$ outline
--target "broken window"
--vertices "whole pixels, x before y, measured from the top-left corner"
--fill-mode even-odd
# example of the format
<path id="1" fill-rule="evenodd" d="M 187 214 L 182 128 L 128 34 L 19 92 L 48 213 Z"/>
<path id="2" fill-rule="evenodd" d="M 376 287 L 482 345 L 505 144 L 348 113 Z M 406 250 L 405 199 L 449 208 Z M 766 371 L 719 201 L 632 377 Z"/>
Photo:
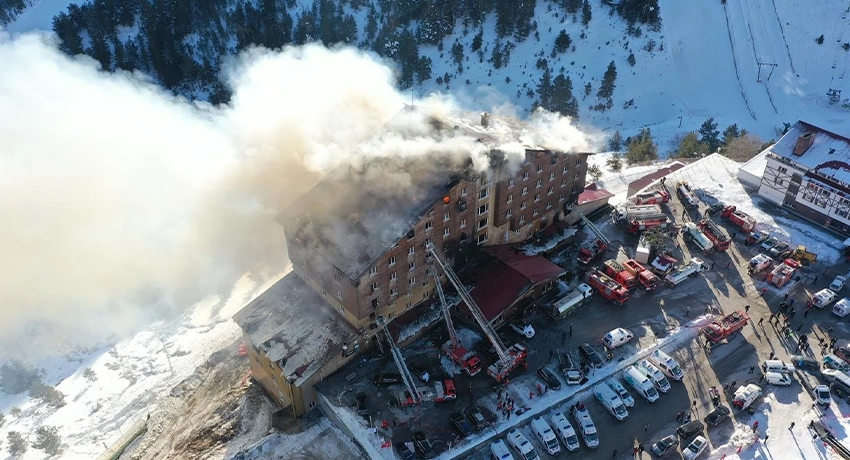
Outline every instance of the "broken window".
<path id="1" fill-rule="evenodd" d="M 482 188 L 479 193 L 479 199 L 483 199 L 488 197 L 489 188 L 487 187 L 483 188 Z"/>
<path id="2" fill-rule="evenodd" d="M 409 265 L 409 271 L 411 271 L 415 270 L 415 262 L 410 262 Z"/>
<path id="3" fill-rule="evenodd" d="M 413 239 L 415 235 L 414 229 L 410 229 L 408 233 L 407 234 L 407 238 L 409 239 Z"/>
<path id="4" fill-rule="evenodd" d="M 425 223 L 425 230 L 427 231 L 432 229 L 433 228 L 433 224 L 432 221 L 429 221 Z"/>
<path id="5" fill-rule="evenodd" d="M 372 291 L 377 291 L 379 288 L 379 283 L 377 282 L 375 282 L 371 284 Z"/>

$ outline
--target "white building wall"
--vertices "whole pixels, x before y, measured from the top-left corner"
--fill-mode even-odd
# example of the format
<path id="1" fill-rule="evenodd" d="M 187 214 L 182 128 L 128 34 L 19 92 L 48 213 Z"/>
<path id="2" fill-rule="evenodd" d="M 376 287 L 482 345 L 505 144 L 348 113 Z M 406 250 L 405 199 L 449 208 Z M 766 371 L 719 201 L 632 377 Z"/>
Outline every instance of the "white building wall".
<path id="1" fill-rule="evenodd" d="M 758 195 L 775 204 L 781 206 L 784 202 L 786 193 L 789 187 L 792 175 L 796 173 L 802 176 L 805 172 L 786 163 L 781 162 L 769 156 L 767 158 L 767 164 L 762 177 L 758 191 Z"/>

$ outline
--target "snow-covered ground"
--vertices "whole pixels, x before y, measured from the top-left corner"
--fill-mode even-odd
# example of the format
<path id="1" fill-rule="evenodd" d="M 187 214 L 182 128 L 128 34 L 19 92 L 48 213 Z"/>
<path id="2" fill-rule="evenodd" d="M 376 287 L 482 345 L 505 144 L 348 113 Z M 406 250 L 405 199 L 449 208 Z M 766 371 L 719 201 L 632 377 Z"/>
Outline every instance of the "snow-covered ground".
<path id="1" fill-rule="evenodd" d="M 31 5 L 22 12 L 16 19 L 5 26 L 0 26 L 10 33 L 21 33 L 35 30 L 52 31 L 52 23 L 53 17 L 62 12 L 66 11 L 69 5 L 84 3 L 82 0 L 31 0 Z"/>

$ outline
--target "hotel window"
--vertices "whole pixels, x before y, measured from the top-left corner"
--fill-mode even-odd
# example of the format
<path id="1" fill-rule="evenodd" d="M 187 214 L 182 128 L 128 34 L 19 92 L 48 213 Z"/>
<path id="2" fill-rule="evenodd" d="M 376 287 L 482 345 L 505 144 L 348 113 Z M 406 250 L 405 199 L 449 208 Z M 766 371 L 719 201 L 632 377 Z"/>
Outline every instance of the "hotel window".
<path id="1" fill-rule="evenodd" d="M 371 284 L 372 291 L 377 291 L 379 288 L 379 283 L 377 282 L 375 282 Z"/>
<path id="2" fill-rule="evenodd" d="M 527 171 L 523 173 L 523 180 L 527 180 L 529 178 L 529 174 Z"/>
<path id="3" fill-rule="evenodd" d="M 433 228 L 433 224 L 432 221 L 427 221 L 425 225 L 425 230 L 427 231 L 432 229 Z"/>
<path id="4" fill-rule="evenodd" d="M 561 193 L 559 197 L 559 201 L 564 201 L 566 198 L 564 193 Z"/>
<path id="5" fill-rule="evenodd" d="M 377 266 L 374 266 L 370 268 L 370 276 L 374 276 L 377 275 L 378 271 L 378 270 Z"/>
<path id="6" fill-rule="evenodd" d="M 411 271 L 415 270 L 416 264 L 415 266 L 415 262 L 410 262 L 409 265 L 409 271 Z"/>
<path id="7" fill-rule="evenodd" d="M 465 228 L 467 226 L 467 222 L 466 219 L 463 219 L 460 221 L 459 228 Z"/>
<path id="8" fill-rule="evenodd" d="M 520 218 L 519 222 L 520 224 L 524 224 L 526 220 L 525 217 L 525 215 L 521 215 Z"/>
<path id="9" fill-rule="evenodd" d="M 481 189 L 479 193 L 479 199 L 484 199 L 488 197 L 489 188 L 488 187 L 484 187 L 486 188 Z"/>
<path id="10" fill-rule="evenodd" d="M 390 276 L 390 281 L 396 281 L 397 279 L 397 272 L 393 271 Z"/>
<path id="11" fill-rule="evenodd" d="M 579 179 L 579 175 L 577 172 L 574 176 L 574 180 L 578 180 Z"/>
<path id="12" fill-rule="evenodd" d="M 416 281 L 416 277 L 414 276 L 413 275 L 410 279 L 409 277 L 408 284 L 411 286 L 415 285 Z M 409 295 L 409 292 L 408 293 Z"/>
<path id="13" fill-rule="evenodd" d="M 510 209 L 508 209 L 506 213 L 506 218 L 511 218 L 512 216 L 512 210 Z"/>
<path id="14" fill-rule="evenodd" d="M 394 266 L 396 263 L 396 258 L 397 257 L 393 256 L 389 258 L 389 261 L 388 266 Z"/>
<path id="15" fill-rule="evenodd" d="M 568 171 L 568 168 L 569 167 L 565 166 L 563 168 L 563 172 L 565 175 Z"/>
<path id="16" fill-rule="evenodd" d="M 539 209 L 537 208 L 535 208 L 533 212 L 533 216 L 535 217 L 539 215 Z"/>
<path id="17" fill-rule="evenodd" d="M 428 213 L 428 217 L 433 217 L 434 213 L 434 211 L 432 208 Z"/>
<path id="18" fill-rule="evenodd" d="M 523 187 L 522 191 L 522 195 L 527 195 L 528 193 L 528 187 Z"/>
<path id="19" fill-rule="evenodd" d="M 547 200 L 547 203 L 546 208 L 551 210 L 552 206 L 551 200 Z"/>
<path id="20" fill-rule="evenodd" d="M 478 215 L 480 215 L 484 214 L 489 210 L 489 206 L 488 204 L 484 204 L 484 205 L 479 206 L 478 211 Z"/>
<path id="21" fill-rule="evenodd" d="M 576 162 L 575 164 L 576 166 L 580 166 L 582 163 L 582 159 L 579 157 Z"/>
<path id="22" fill-rule="evenodd" d="M 534 198 L 535 203 L 540 201 L 540 194 L 536 194 Z"/>
<path id="23" fill-rule="evenodd" d="M 556 174 L 555 172 L 551 172 L 550 174 L 550 178 L 549 180 L 551 181 L 555 179 Z"/>
<path id="24" fill-rule="evenodd" d="M 543 167 L 542 165 L 538 165 L 537 170 L 538 173 L 541 173 L 543 171 Z"/>
<path id="25" fill-rule="evenodd" d="M 408 248 L 408 255 L 412 255 L 415 254 L 415 246 L 412 246 Z"/>
<path id="26" fill-rule="evenodd" d="M 446 212 L 444 215 L 444 222 L 449 221 L 451 217 L 450 218 L 450 213 Z"/>
<path id="27" fill-rule="evenodd" d="M 391 288 L 390 291 L 390 296 L 394 296 L 398 295 L 398 291 L 397 288 Z"/>
<path id="28" fill-rule="evenodd" d="M 488 223 L 488 218 L 484 217 L 486 218 L 481 219 L 478 224 L 478 228 L 479 230 L 487 227 Z"/>
<path id="29" fill-rule="evenodd" d="M 488 236 L 486 232 L 478 236 L 478 244 L 482 244 L 488 240 Z"/>
<path id="30" fill-rule="evenodd" d="M 341 283 L 341 279 L 339 274 L 335 274 L 334 276 L 336 284 L 340 284 Z"/>
<path id="31" fill-rule="evenodd" d="M 507 203 L 511 203 L 513 201 L 513 197 L 512 194 L 509 194 L 507 198 Z"/>
<path id="32" fill-rule="evenodd" d="M 466 196 L 467 194 L 467 190 L 465 187 L 461 189 L 461 196 Z"/>
<path id="33" fill-rule="evenodd" d="M 520 210 L 521 209 L 526 209 L 527 206 L 525 201 L 521 202 Z"/>
<path id="34" fill-rule="evenodd" d="M 554 193 L 554 187 L 549 187 L 548 192 L 549 196 L 550 195 Z"/>
<path id="35" fill-rule="evenodd" d="M 561 186 L 562 188 L 567 186 L 567 182 L 565 178 L 563 181 L 562 179 Z"/>
<path id="36" fill-rule="evenodd" d="M 320 283 L 324 284 L 323 283 L 324 278 L 322 274 L 319 274 L 318 277 L 319 284 Z"/>
<path id="37" fill-rule="evenodd" d="M 542 180 L 540 179 L 538 179 L 535 186 L 537 187 L 535 188 L 540 188 L 542 185 Z"/>
<path id="38" fill-rule="evenodd" d="M 337 297 L 339 300 L 343 300 L 342 299 L 341 291 L 339 289 L 337 292 Z"/>
<path id="39" fill-rule="evenodd" d="M 450 236 L 450 230 L 449 228 L 445 228 L 443 234 L 444 237 L 446 237 Z"/>
<path id="40" fill-rule="evenodd" d="M 508 183 L 508 188 L 512 188 L 515 184 L 515 183 L 514 179 L 510 179 Z"/>

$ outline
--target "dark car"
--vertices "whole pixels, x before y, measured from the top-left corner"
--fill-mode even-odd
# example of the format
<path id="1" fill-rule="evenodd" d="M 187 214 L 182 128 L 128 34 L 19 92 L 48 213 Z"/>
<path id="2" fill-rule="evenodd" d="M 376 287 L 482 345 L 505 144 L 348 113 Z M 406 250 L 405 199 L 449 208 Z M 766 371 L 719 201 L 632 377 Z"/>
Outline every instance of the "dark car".
<path id="1" fill-rule="evenodd" d="M 402 380 L 400 374 L 392 373 L 380 373 L 375 375 L 374 382 L 375 384 L 384 385 L 388 385 L 402 383 Z"/>
<path id="2" fill-rule="evenodd" d="M 559 390 L 561 387 L 561 383 L 554 373 L 545 367 L 541 367 L 537 372 L 542 381 L 547 385 L 547 387 L 553 390 Z"/>
<path id="3" fill-rule="evenodd" d="M 769 234 L 765 232 L 755 231 L 750 234 L 745 241 L 745 245 L 760 245 L 769 238 Z"/>
<path id="4" fill-rule="evenodd" d="M 465 414 L 468 420 L 477 432 L 487 427 L 488 422 L 481 412 L 477 406 L 471 406 L 465 410 Z"/>
<path id="5" fill-rule="evenodd" d="M 367 395 L 364 393 L 359 393 L 355 396 L 357 413 L 362 416 L 368 416 L 369 414 L 367 403 L 368 399 Z"/>
<path id="6" fill-rule="evenodd" d="M 809 371 L 816 371 L 820 370 L 820 365 L 818 361 L 812 358 L 804 356 L 797 355 L 793 355 L 790 359 L 791 364 L 797 369 Z"/>
<path id="7" fill-rule="evenodd" d="M 704 420 L 709 426 L 715 426 L 727 418 L 729 417 L 730 411 L 725 405 L 720 405 L 707 414 Z"/>
<path id="8" fill-rule="evenodd" d="M 431 378 L 429 371 L 421 364 L 415 363 L 417 364 L 412 364 L 408 366 L 409 371 L 413 374 L 423 382 L 428 383 Z"/>
<path id="9" fill-rule="evenodd" d="M 431 442 L 427 438 L 424 432 L 420 431 L 414 431 L 412 435 L 414 445 L 417 456 L 421 459 L 431 459 L 436 457 L 436 454 L 433 448 Z"/>
<path id="10" fill-rule="evenodd" d="M 721 211 L 725 208 L 725 204 L 722 202 L 718 201 L 708 206 L 708 208 L 706 211 L 708 215 L 712 215 Z"/>
<path id="11" fill-rule="evenodd" d="M 456 430 L 461 437 L 465 437 L 472 433 L 472 426 L 460 412 L 452 412 L 449 416 L 449 418 L 453 428 Z"/>
<path id="12" fill-rule="evenodd" d="M 398 442 L 394 444 L 394 448 L 396 452 L 401 460 L 415 460 L 416 456 L 415 452 L 411 450 L 407 443 L 402 442 Z"/>
<path id="13" fill-rule="evenodd" d="M 678 439 L 674 435 L 670 435 L 663 438 L 651 446 L 651 451 L 654 455 L 658 456 L 662 456 L 670 452 L 675 450 L 679 443 Z"/>
<path id="14" fill-rule="evenodd" d="M 693 420 L 677 428 L 677 432 L 680 437 L 686 439 L 691 437 L 703 431 L 704 427 L 703 423 L 697 420 Z"/>
<path id="15" fill-rule="evenodd" d="M 587 363 L 591 366 L 595 368 L 601 368 L 604 364 L 604 360 L 601 354 L 594 349 L 589 343 L 582 343 L 578 348 L 583 361 Z"/>

